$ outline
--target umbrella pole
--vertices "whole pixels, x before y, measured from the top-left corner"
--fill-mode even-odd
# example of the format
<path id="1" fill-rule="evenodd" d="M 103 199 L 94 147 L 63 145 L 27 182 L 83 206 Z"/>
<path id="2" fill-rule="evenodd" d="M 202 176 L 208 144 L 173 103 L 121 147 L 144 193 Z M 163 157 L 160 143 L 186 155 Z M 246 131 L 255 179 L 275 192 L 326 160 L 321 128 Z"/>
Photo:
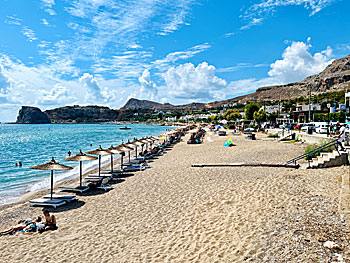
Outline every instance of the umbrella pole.
<path id="1" fill-rule="evenodd" d="M 129 164 L 131 161 L 131 157 L 130 154 L 131 156 L 130 152 L 131 151 L 128 152 L 129 158 Z"/>
<path id="2" fill-rule="evenodd" d="M 111 173 L 113 173 L 113 156 L 111 153 Z"/>
<path id="3" fill-rule="evenodd" d="M 82 161 L 80 161 L 80 187 L 82 187 Z"/>
<path id="4" fill-rule="evenodd" d="M 135 152 L 135 159 L 137 159 L 137 147 L 136 145 Z"/>
<path id="5" fill-rule="evenodd" d="M 98 168 L 99 174 L 98 172 L 100 178 L 100 174 L 101 162 L 101 155 L 99 155 L 99 170 Z"/>
<path id="6" fill-rule="evenodd" d="M 121 171 L 123 168 L 123 155 L 121 155 L 121 166 L 120 164 L 121 167 Z"/>
<path id="7" fill-rule="evenodd" d="M 53 170 L 51 170 L 51 198 L 50 198 L 52 201 L 53 197 Z"/>

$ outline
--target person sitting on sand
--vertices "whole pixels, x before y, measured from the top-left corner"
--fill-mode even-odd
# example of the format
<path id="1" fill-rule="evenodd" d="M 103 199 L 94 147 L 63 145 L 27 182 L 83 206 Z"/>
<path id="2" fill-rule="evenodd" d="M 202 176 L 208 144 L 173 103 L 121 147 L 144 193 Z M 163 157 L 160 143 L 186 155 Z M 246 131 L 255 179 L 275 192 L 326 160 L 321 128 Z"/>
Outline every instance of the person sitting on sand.
<path id="1" fill-rule="evenodd" d="M 13 234 L 17 232 L 18 231 L 25 230 L 26 228 L 30 229 L 29 228 L 32 224 L 36 224 L 29 218 L 28 219 L 22 220 L 20 220 L 16 226 L 12 227 L 9 229 L 2 232 L 0 232 L 0 236 L 4 235 Z M 38 216 L 37 223 L 39 219 L 41 220 L 40 216 L 39 218 Z"/>
<path id="2" fill-rule="evenodd" d="M 18 231 L 22 230 L 28 226 L 23 222 L 25 221 L 21 220 L 18 225 L 14 226 L 7 230 L 0 232 L 0 236 L 4 235 L 13 234 Z"/>
<path id="3" fill-rule="evenodd" d="M 56 219 L 54 215 L 50 215 L 49 211 L 48 210 L 44 210 L 43 212 L 45 219 L 45 223 L 44 221 L 45 228 L 44 228 L 37 230 L 41 233 L 48 230 L 57 230 Z"/>

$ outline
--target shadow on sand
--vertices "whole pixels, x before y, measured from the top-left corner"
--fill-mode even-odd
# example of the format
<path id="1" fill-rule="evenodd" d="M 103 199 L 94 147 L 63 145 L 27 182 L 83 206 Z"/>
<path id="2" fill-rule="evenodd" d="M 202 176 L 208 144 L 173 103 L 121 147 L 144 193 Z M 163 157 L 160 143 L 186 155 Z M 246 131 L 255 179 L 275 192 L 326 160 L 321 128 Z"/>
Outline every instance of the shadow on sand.
<path id="1" fill-rule="evenodd" d="M 114 180 L 118 179 L 131 177 L 135 175 L 134 173 L 122 173 L 124 174 L 120 174 L 114 177 L 115 179 Z"/>
<path id="2" fill-rule="evenodd" d="M 81 207 L 85 204 L 85 202 L 80 200 L 75 200 L 71 202 L 59 207 L 55 208 L 43 208 L 43 210 L 47 210 L 51 212 L 58 213 L 67 211 L 80 208 Z"/>

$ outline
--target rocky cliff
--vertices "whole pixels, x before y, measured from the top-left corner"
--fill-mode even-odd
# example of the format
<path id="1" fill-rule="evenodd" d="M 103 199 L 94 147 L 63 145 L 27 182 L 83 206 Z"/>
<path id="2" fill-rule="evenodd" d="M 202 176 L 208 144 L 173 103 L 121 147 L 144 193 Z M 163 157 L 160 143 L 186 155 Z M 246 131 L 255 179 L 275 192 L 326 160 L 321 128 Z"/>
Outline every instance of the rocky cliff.
<path id="1" fill-rule="evenodd" d="M 22 106 L 17 117 L 16 123 L 31 124 L 42 124 L 51 123 L 51 121 L 47 114 L 41 111 L 39 108 L 27 106 Z"/>
<path id="2" fill-rule="evenodd" d="M 209 105 L 202 103 L 193 103 L 182 105 L 174 105 L 167 103 L 164 104 L 151 101 L 147 100 L 141 100 L 133 98 L 132 98 L 128 100 L 128 101 L 121 109 L 125 110 L 138 109 L 162 110 L 171 110 L 192 109 L 201 109 L 209 107 Z"/>
<path id="3" fill-rule="evenodd" d="M 325 92 L 338 91 L 348 89 L 350 89 L 350 55 L 343 58 L 335 60 L 329 65 L 320 73 L 306 78 L 302 81 L 294 83 L 283 85 L 264 87 L 258 88 L 255 93 L 250 94 L 242 97 L 239 100 L 243 102 L 249 100 L 268 100 L 291 99 L 303 96 L 308 96 L 310 87 L 313 94 L 317 94 Z"/>
<path id="4" fill-rule="evenodd" d="M 109 121 L 118 120 L 120 113 L 120 111 L 111 109 L 107 107 L 99 106 L 67 106 L 49 110 L 44 112 L 49 116 L 52 121 L 57 122 L 88 122 L 105 121 Z"/>
<path id="5" fill-rule="evenodd" d="M 167 109 L 171 109 L 175 108 L 175 106 L 170 104 L 164 104 L 151 101 L 147 100 L 141 100 L 133 98 L 132 98 L 127 101 L 127 102 L 121 109 L 127 110 L 130 109 L 149 109 L 156 110 L 154 109 L 160 110 Z"/>

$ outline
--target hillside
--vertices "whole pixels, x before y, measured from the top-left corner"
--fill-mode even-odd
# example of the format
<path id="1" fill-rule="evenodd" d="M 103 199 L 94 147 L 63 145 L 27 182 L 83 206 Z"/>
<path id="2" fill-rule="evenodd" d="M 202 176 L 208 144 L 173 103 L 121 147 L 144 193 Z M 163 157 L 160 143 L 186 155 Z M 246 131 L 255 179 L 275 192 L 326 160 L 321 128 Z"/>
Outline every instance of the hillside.
<path id="1" fill-rule="evenodd" d="M 73 120 L 77 122 L 89 122 L 103 120 L 114 120 L 119 119 L 120 111 L 111 109 L 107 107 L 97 106 L 67 106 L 49 110 L 44 111 L 50 119 L 55 122 L 65 122 Z"/>
<path id="2" fill-rule="evenodd" d="M 329 65 L 320 73 L 315 75 L 310 76 L 299 82 L 283 85 L 264 87 L 258 88 L 255 93 L 244 96 L 239 100 L 243 102 L 249 100 L 268 100 L 291 99 L 296 98 L 302 96 L 308 96 L 310 87 L 311 87 L 312 94 L 317 94 L 325 92 L 338 91 L 348 89 L 350 89 L 350 55 L 343 58 L 335 60 Z"/>
<path id="3" fill-rule="evenodd" d="M 306 78 L 302 81 L 285 85 L 269 86 L 259 88 L 253 93 L 221 101 L 210 102 L 206 104 L 202 103 L 195 103 L 180 105 L 163 104 L 146 100 L 130 99 L 122 109 L 156 109 L 160 110 L 165 109 L 193 109 L 214 108 L 224 104 L 229 104 L 233 102 L 237 102 L 242 103 L 253 100 L 257 101 L 270 100 L 284 100 L 296 98 L 303 96 L 308 96 L 310 87 L 313 95 L 325 92 L 338 91 L 348 89 L 350 89 L 350 55 L 343 58 L 335 60 L 320 73 Z"/>
<path id="4" fill-rule="evenodd" d="M 140 100 L 133 98 L 132 98 L 127 101 L 127 102 L 121 109 L 125 110 L 130 109 L 150 109 L 155 110 L 155 109 L 159 110 L 168 109 L 174 109 L 175 107 L 174 105 L 168 104 L 164 104 L 151 101 L 147 100 Z"/>
<path id="5" fill-rule="evenodd" d="M 209 106 L 208 104 L 200 103 L 193 103 L 181 105 L 177 105 L 177 106 L 167 103 L 164 104 L 147 100 L 141 100 L 133 98 L 132 98 L 127 101 L 127 103 L 120 109 L 125 110 L 145 109 L 158 110 L 172 110 L 193 109 L 199 109 L 208 108 Z"/>

